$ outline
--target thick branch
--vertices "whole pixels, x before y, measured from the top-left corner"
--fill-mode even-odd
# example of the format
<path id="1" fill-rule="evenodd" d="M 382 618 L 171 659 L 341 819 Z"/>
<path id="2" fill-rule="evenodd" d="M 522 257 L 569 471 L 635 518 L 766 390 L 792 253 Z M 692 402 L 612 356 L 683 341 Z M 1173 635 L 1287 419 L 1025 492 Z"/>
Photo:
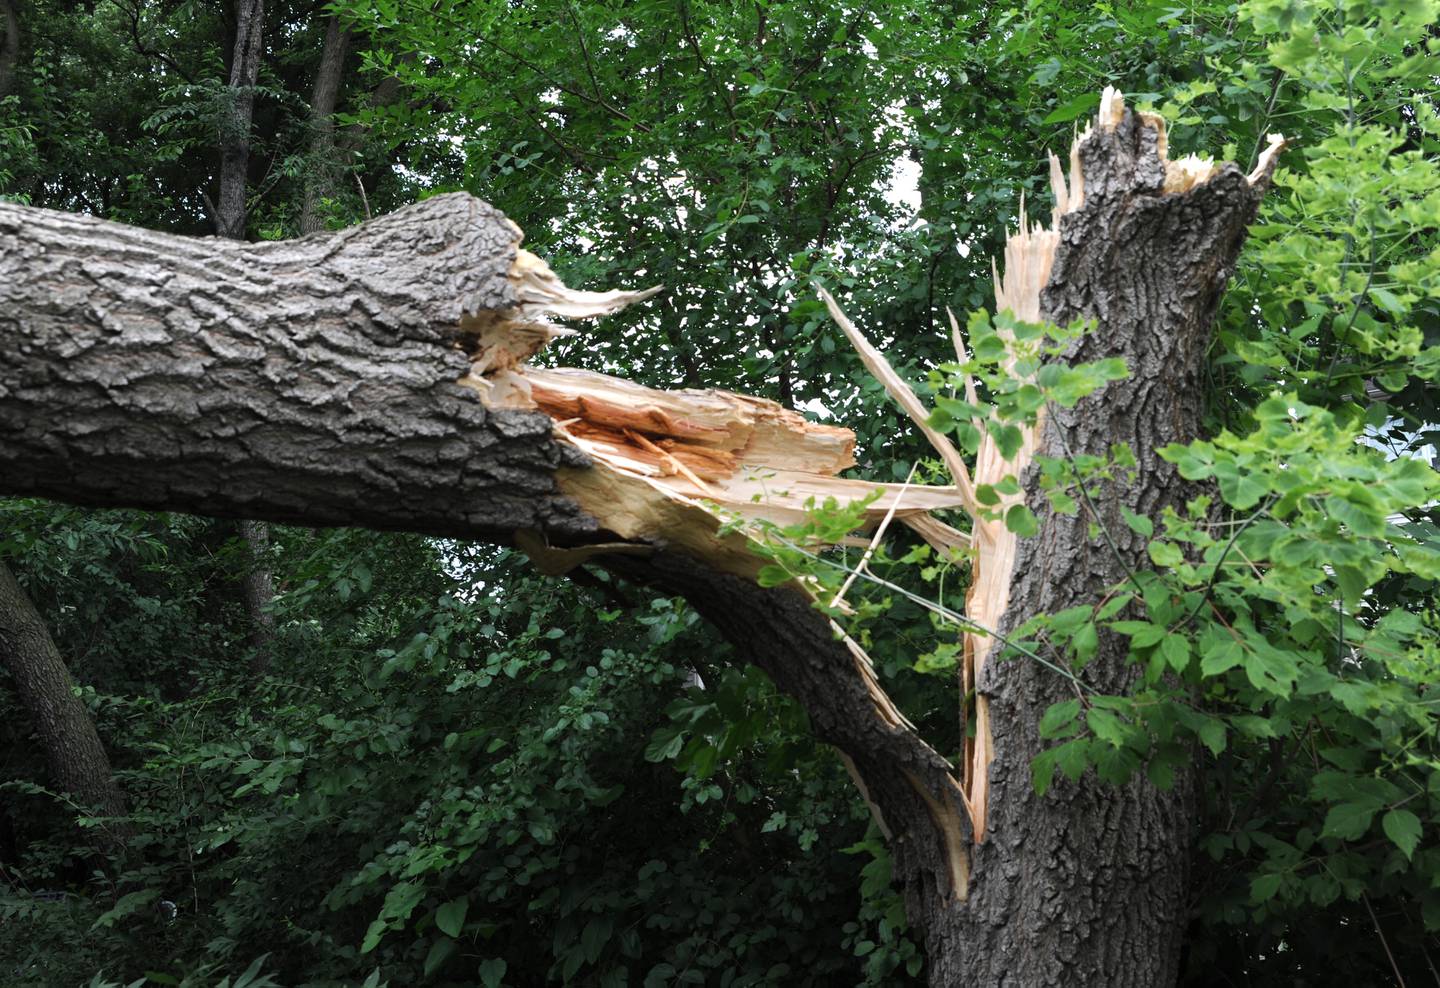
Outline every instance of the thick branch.
<path id="1" fill-rule="evenodd" d="M 463 318 L 498 318 L 518 305 L 509 277 L 521 234 L 498 211 L 466 195 L 440 196 L 336 235 L 260 245 L 175 237 L 88 218 L 0 203 L 0 491 L 102 506 L 119 505 L 319 525 L 356 525 L 506 541 L 520 527 L 574 537 L 595 527 L 555 490 L 555 467 L 584 464 L 582 454 L 551 439 L 552 420 L 536 412 L 485 409 L 474 392 L 455 383 L 471 366 L 456 344 Z"/>

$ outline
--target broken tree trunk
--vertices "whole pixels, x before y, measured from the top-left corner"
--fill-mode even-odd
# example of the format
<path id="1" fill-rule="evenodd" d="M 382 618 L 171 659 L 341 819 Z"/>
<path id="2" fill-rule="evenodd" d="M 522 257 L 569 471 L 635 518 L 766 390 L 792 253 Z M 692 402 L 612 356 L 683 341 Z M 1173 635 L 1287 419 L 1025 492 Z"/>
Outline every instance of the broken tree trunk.
<path id="1" fill-rule="evenodd" d="M 1031 440 L 1036 455 L 1062 461 L 1081 456 L 1107 457 L 1113 444 L 1128 444 L 1138 463 L 1130 481 L 1115 482 L 1074 516 L 1053 512 L 1029 483 L 1040 532 L 1028 540 L 981 527 L 977 539 L 1010 538 L 988 573 L 981 547 L 970 615 L 1005 636 L 1035 616 L 1097 601 L 1146 562 L 1146 541 L 1125 524 L 1123 510 L 1154 518 L 1196 493 L 1155 450 L 1199 436 L 1204 405 L 1203 370 L 1213 317 L 1284 140 L 1275 137 L 1255 173 L 1194 158 L 1169 161 L 1163 119 L 1129 110 L 1114 90 L 1106 90 L 1098 118 L 1072 149 L 1069 187 L 1052 163 L 1057 203 L 1054 230 L 1021 230 L 1012 241 L 1005 280 L 997 288 L 997 307 L 1065 326 L 1078 319 L 1096 320 L 1097 328 L 1071 345 L 1065 359 L 1079 363 L 1121 356 L 1130 373 L 1070 409 L 1050 408 Z M 1156 790 L 1142 775 L 1123 788 L 1104 785 L 1088 774 L 1073 784 L 1060 779 L 1042 798 L 1034 790 L 1028 763 L 1046 747 L 1038 728 L 1046 708 L 1075 694 L 1068 680 L 1025 658 L 986 662 L 987 643 L 980 646 L 973 673 L 983 715 L 967 783 L 986 837 L 973 847 L 971 888 L 941 954 L 955 966 L 931 976 L 943 984 L 1161 986 L 1175 983 L 1186 921 L 1193 779 L 1182 771 L 1169 791 Z M 1139 677 L 1123 637 L 1102 630 L 1099 651 L 1082 672 L 1085 683 L 1099 693 L 1124 694 Z M 999 601 L 975 615 L 975 597 L 988 595 Z"/>
<path id="2" fill-rule="evenodd" d="M 1023 226 L 1010 246 L 996 301 L 1026 319 L 1097 318 L 1100 328 L 1075 346 L 1075 360 L 1125 355 L 1133 375 L 1037 428 L 1014 459 L 984 447 L 972 468 L 933 430 L 927 432 L 955 478 L 950 488 L 871 484 L 838 477 L 851 462 L 853 436 L 767 401 L 718 391 L 658 391 L 590 371 L 534 368 L 527 360 L 557 334 L 547 315 L 582 318 L 611 311 L 647 293 L 573 293 L 519 244 L 521 232 L 491 208 L 465 195 L 440 196 L 347 231 L 267 244 L 185 239 L 0 202 L 0 493 L 318 525 L 364 525 L 519 545 L 544 572 L 562 573 L 590 560 L 687 598 L 805 708 L 818 734 L 838 747 L 893 850 L 896 879 L 928 949 L 932 984 L 1163 984 L 1173 980 L 1184 910 L 1188 779 L 1164 795 L 1141 784 L 1117 791 L 1088 780 L 1035 797 L 1027 764 L 1042 748 L 1036 725 L 1062 684 L 1029 663 L 992 661 L 993 639 L 1035 614 L 1094 599 L 1142 557 L 1139 542 L 1096 543 L 1081 520 L 1044 513 L 1038 537 L 1022 541 L 979 511 L 973 487 L 1022 470 L 1031 455 L 1102 452 L 1119 440 L 1135 448 L 1141 470 L 1106 510 L 1154 513 L 1183 495 L 1152 450 L 1199 430 L 1197 374 L 1215 304 L 1274 161 L 1246 180 L 1231 166 L 1166 161 L 1162 125 L 1106 95 L 1098 124 L 1076 143 L 1069 188 L 1057 174 L 1057 232 Z M 798 521 L 809 496 L 859 499 L 881 488 L 864 524 L 898 520 L 941 549 L 968 551 L 974 564 L 965 673 L 977 690 L 976 736 L 959 769 L 925 743 L 884 692 L 866 655 L 813 606 L 807 586 L 757 587 L 761 561 L 731 518 Z M 867 363 L 917 423 L 926 411 L 855 327 L 843 322 Z M 1130 676 L 1121 644 L 1107 640 L 1087 672 L 1097 689 L 1124 690 Z M 970 513 L 972 532 L 960 533 L 932 515 L 945 508 Z"/>

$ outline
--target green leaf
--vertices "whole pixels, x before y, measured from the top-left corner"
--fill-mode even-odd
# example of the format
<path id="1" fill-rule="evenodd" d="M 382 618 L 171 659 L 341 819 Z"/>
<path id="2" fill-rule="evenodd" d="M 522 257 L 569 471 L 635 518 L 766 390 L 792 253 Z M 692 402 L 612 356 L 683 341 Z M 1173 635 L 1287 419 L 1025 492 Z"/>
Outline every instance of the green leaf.
<path id="1" fill-rule="evenodd" d="M 1201 661 L 1201 673 L 1205 676 L 1215 676 L 1241 664 L 1244 658 L 1244 650 L 1240 643 L 1232 638 L 1226 638 L 1203 655 Z"/>
<path id="2" fill-rule="evenodd" d="M 1087 713 L 1087 723 L 1096 737 L 1116 747 L 1123 744 L 1128 734 L 1127 724 L 1111 711 L 1098 708 L 1091 708 Z"/>
<path id="3" fill-rule="evenodd" d="M 1061 745 L 1054 749 L 1057 764 L 1066 777 L 1073 781 L 1079 779 L 1087 766 L 1090 747 L 1089 743 L 1083 738 L 1077 738 Z"/>
<path id="4" fill-rule="evenodd" d="M 777 564 L 767 564 L 760 571 L 756 579 L 760 586 L 767 588 L 783 585 L 791 580 L 792 576 L 784 567 Z"/>
<path id="5" fill-rule="evenodd" d="M 1200 724 L 1196 732 L 1199 739 L 1213 754 L 1217 756 L 1222 753 L 1226 746 L 1226 732 L 1223 722 L 1207 717 L 1204 722 Z"/>
<path id="6" fill-rule="evenodd" d="M 1120 511 L 1128 526 L 1136 533 L 1147 538 L 1152 537 L 1154 530 L 1153 521 L 1147 517 L 1136 514 L 1122 505 Z"/>
<path id="7" fill-rule="evenodd" d="M 1039 726 L 1039 733 L 1042 738 L 1051 739 L 1073 732 L 1080 709 L 1079 699 L 1072 699 L 1051 705 L 1042 716 Z"/>
<path id="8" fill-rule="evenodd" d="M 1033 537 L 1038 531 L 1038 523 L 1036 518 L 1027 506 L 1020 504 L 1015 504 L 1007 511 L 1005 517 L 1006 528 L 1022 537 Z"/>
<path id="9" fill-rule="evenodd" d="M 1395 809 L 1386 813 L 1382 818 L 1382 829 L 1387 837 L 1395 844 L 1408 859 L 1412 859 L 1422 833 L 1422 825 L 1418 816 L 1412 812 L 1404 809 Z"/>
<path id="10" fill-rule="evenodd" d="M 508 968 L 507 961 L 501 958 L 491 958 L 479 964 L 478 972 L 482 985 L 486 988 L 500 988 Z"/>
<path id="11" fill-rule="evenodd" d="M 1175 544 L 1156 540 L 1148 543 L 1148 553 L 1152 561 L 1158 566 L 1166 568 L 1172 568 L 1183 564 L 1183 557 L 1179 549 Z"/>
<path id="12" fill-rule="evenodd" d="M 593 964 L 598 961 L 606 943 L 610 938 L 613 929 L 614 917 L 592 918 L 586 925 L 581 936 L 581 947 L 587 961 Z"/>
<path id="13" fill-rule="evenodd" d="M 1150 761 L 1146 767 L 1147 778 L 1155 788 L 1164 791 L 1170 790 L 1174 784 L 1174 767 L 1170 762 L 1155 758 Z"/>
<path id="14" fill-rule="evenodd" d="M 1267 901 L 1275 896 L 1281 886 L 1283 875 L 1270 873 L 1258 876 L 1251 881 L 1250 898 L 1251 902 L 1257 904 Z"/>
<path id="15" fill-rule="evenodd" d="M 644 752 L 645 759 L 650 762 L 659 762 L 671 760 L 678 756 L 684 745 L 685 739 L 685 732 L 683 728 L 672 726 L 659 728 L 652 737 Z"/>
<path id="16" fill-rule="evenodd" d="M 424 976 L 428 977 L 446 963 L 458 950 L 457 942 L 447 937 L 434 941 L 424 961 Z"/>
<path id="17" fill-rule="evenodd" d="M 1357 840 L 1367 832 L 1378 807 L 1375 803 L 1367 800 L 1359 802 L 1346 802 L 1333 806 L 1327 814 L 1321 836 L 1340 838 L 1344 840 Z"/>
<path id="18" fill-rule="evenodd" d="M 363 939 L 360 950 L 362 955 L 375 949 L 387 930 L 387 923 L 382 919 L 377 919 L 371 922 Z"/>
<path id="19" fill-rule="evenodd" d="M 1051 785 L 1056 767 L 1056 749 L 1051 748 L 1042 752 L 1031 761 L 1032 784 L 1037 795 L 1043 796 Z"/>
<path id="20" fill-rule="evenodd" d="M 436 912 L 436 925 L 441 931 L 454 938 L 460 938 L 468 908 L 468 897 L 459 897 L 448 902 L 438 908 Z"/>
<path id="21" fill-rule="evenodd" d="M 1160 644 L 1160 650 L 1168 665 L 1177 672 L 1184 672 L 1189 664 L 1191 651 L 1189 639 L 1177 634 L 1172 634 L 1165 637 Z"/>
<path id="22" fill-rule="evenodd" d="M 1109 626 L 1113 631 L 1130 636 L 1132 648 L 1141 649 L 1155 645 L 1166 637 L 1167 629 L 1164 625 L 1152 623 L 1147 621 L 1121 621 L 1113 623 Z"/>
<path id="23" fill-rule="evenodd" d="M 1077 118 L 1099 105 L 1099 95 L 1093 92 L 1088 92 L 1069 101 L 1055 109 L 1042 120 L 1042 124 L 1050 124 L 1066 122 Z"/>
<path id="24" fill-rule="evenodd" d="M 1021 429 L 1012 424 L 1000 424 L 993 420 L 987 424 L 987 429 L 994 440 L 1003 459 L 1012 460 L 1023 444 L 1024 437 Z"/>

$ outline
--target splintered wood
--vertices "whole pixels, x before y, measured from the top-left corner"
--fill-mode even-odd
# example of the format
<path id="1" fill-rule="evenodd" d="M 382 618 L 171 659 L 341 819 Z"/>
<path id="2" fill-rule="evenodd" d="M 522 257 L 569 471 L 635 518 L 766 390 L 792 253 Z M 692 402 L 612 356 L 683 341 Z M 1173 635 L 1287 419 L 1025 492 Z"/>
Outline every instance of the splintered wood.
<path id="1" fill-rule="evenodd" d="M 590 455 L 593 469 L 559 471 L 559 484 L 617 541 L 601 546 L 549 547 L 534 533 L 517 533 L 517 542 L 546 572 L 561 573 L 599 553 L 642 550 L 645 543 L 663 543 L 731 573 L 753 578 L 763 563 L 742 533 L 721 526 L 735 516 L 787 525 L 803 520 L 807 504 L 831 497 L 846 503 L 882 492 L 866 510 L 864 528 L 900 520 L 941 551 L 964 550 L 973 566 L 962 633 L 961 684 L 966 696 L 974 695 L 973 731 L 967 731 L 959 780 L 949 778 L 935 790 L 911 776 L 946 839 L 955 897 L 965 897 L 969 863 L 959 828 L 959 806 L 969 818 L 971 841 L 985 840 L 994 728 L 981 678 L 1009 603 L 1019 538 L 1002 523 L 1005 509 L 1025 501 L 1024 492 L 1003 497 L 987 511 L 976 501 L 976 488 L 1022 475 L 1035 456 L 1044 421 L 1024 430 L 1020 449 L 1007 459 L 986 428 L 973 465 L 928 421 L 929 412 L 884 356 L 822 290 L 821 297 L 866 366 L 929 441 L 952 476 L 952 486 L 884 485 L 838 477 L 853 462 L 853 432 L 811 422 L 771 401 L 717 390 L 661 391 L 587 370 L 534 368 L 525 362 L 553 338 L 575 332 L 549 324 L 546 315 L 582 318 L 604 315 L 654 292 L 585 293 L 570 290 L 535 256 L 520 250 L 511 275 L 520 304 L 509 312 L 463 322 L 474 365 L 462 382 L 476 389 L 489 407 L 539 409 L 554 419 L 556 435 Z M 1017 229 L 1005 242 L 1003 275 L 992 263 L 996 307 L 1030 323 L 1044 320 L 1041 298 L 1059 248 L 1062 219 L 1085 208 L 1086 191 L 1081 151 L 1094 133 L 1115 130 L 1126 117 L 1122 96 L 1107 86 L 1095 119 L 1071 145 L 1067 178 L 1059 158 L 1050 155 L 1050 177 L 1055 203 L 1049 225 L 1033 225 L 1022 207 Z M 1219 166 L 1195 155 L 1169 161 L 1165 125 L 1159 116 L 1141 113 L 1136 123 L 1152 132 L 1165 170 L 1163 194 L 1183 194 L 1217 175 Z M 913 730 L 878 682 L 868 655 L 846 636 L 855 667 L 884 723 L 897 730 Z M 1273 134 L 1250 182 L 1268 175 L 1285 140 Z M 970 532 L 959 532 L 931 513 L 957 509 L 970 516 Z M 968 360 L 954 315 L 949 318 L 958 361 Z M 1014 374 L 1018 355 L 1008 348 L 1001 367 Z M 967 400 L 978 405 L 975 383 L 963 380 Z"/>
<path id="2" fill-rule="evenodd" d="M 832 497 L 845 504 L 882 492 L 865 514 L 869 525 L 891 513 L 942 549 L 966 544 L 967 538 L 928 513 L 965 504 L 969 493 L 953 489 L 881 484 L 838 477 L 853 464 L 854 436 L 851 430 L 814 423 L 772 401 L 718 390 L 658 390 L 592 371 L 530 367 L 525 361 L 552 339 L 572 331 L 549 325 L 546 312 L 577 318 L 604 315 L 651 293 L 577 293 L 564 286 L 539 259 L 521 250 L 511 275 L 523 304 L 502 319 L 476 320 L 465 326 L 474 358 L 471 373 L 460 382 L 476 389 L 489 407 L 539 409 L 555 420 L 557 435 L 589 454 L 600 471 L 562 471 L 561 487 L 612 532 L 626 539 L 651 539 L 682 546 L 726 570 L 753 577 L 764 561 L 744 549 L 744 539 L 717 535 L 721 524 L 733 515 L 787 525 L 802 522 L 807 504 Z M 562 566 L 566 549 L 558 549 L 547 565 Z"/>

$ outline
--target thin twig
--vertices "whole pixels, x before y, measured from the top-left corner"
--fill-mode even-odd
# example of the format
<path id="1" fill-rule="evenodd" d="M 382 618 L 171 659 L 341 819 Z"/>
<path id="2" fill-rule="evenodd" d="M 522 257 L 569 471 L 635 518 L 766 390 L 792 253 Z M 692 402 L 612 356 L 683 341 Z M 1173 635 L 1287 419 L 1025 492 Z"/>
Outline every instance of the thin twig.
<path id="1" fill-rule="evenodd" d="M 974 633 L 994 638 L 1007 648 L 1011 648 L 1071 681 L 1081 688 L 1098 695 L 1096 690 L 1083 682 L 1075 673 L 1047 660 L 1022 644 L 995 630 L 986 628 L 968 617 L 867 571 L 861 574 L 861 578 L 899 594 L 926 609 Z M 785 539 L 776 538 L 776 541 L 810 559 L 830 567 L 850 572 L 848 567 L 817 555 Z"/>
<path id="2" fill-rule="evenodd" d="M 367 221 L 372 218 L 371 210 L 361 177 L 357 171 L 354 175 L 361 198 Z"/>
<path id="3" fill-rule="evenodd" d="M 831 607 L 841 607 L 845 595 L 854 581 L 866 567 L 895 514 L 904 495 L 910 484 L 919 465 L 917 461 L 911 468 L 903 485 L 881 521 L 855 569 L 846 579 L 831 601 Z"/>
<path id="4" fill-rule="evenodd" d="M 1262 507 L 1249 516 L 1234 532 L 1224 548 L 1213 569 L 1210 577 L 1200 599 L 1188 615 L 1181 621 L 1170 629 L 1171 633 L 1185 627 L 1198 613 L 1210 596 L 1226 558 L 1242 534 L 1254 520 L 1266 514 L 1280 495 L 1273 493 Z"/>
<path id="5" fill-rule="evenodd" d="M 1399 969 L 1398 965 L 1370 902 L 1368 895 L 1362 892 L 1361 897 L 1368 912 L 1394 973 L 1398 988 L 1406 988 L 1404 978 Z"/>

